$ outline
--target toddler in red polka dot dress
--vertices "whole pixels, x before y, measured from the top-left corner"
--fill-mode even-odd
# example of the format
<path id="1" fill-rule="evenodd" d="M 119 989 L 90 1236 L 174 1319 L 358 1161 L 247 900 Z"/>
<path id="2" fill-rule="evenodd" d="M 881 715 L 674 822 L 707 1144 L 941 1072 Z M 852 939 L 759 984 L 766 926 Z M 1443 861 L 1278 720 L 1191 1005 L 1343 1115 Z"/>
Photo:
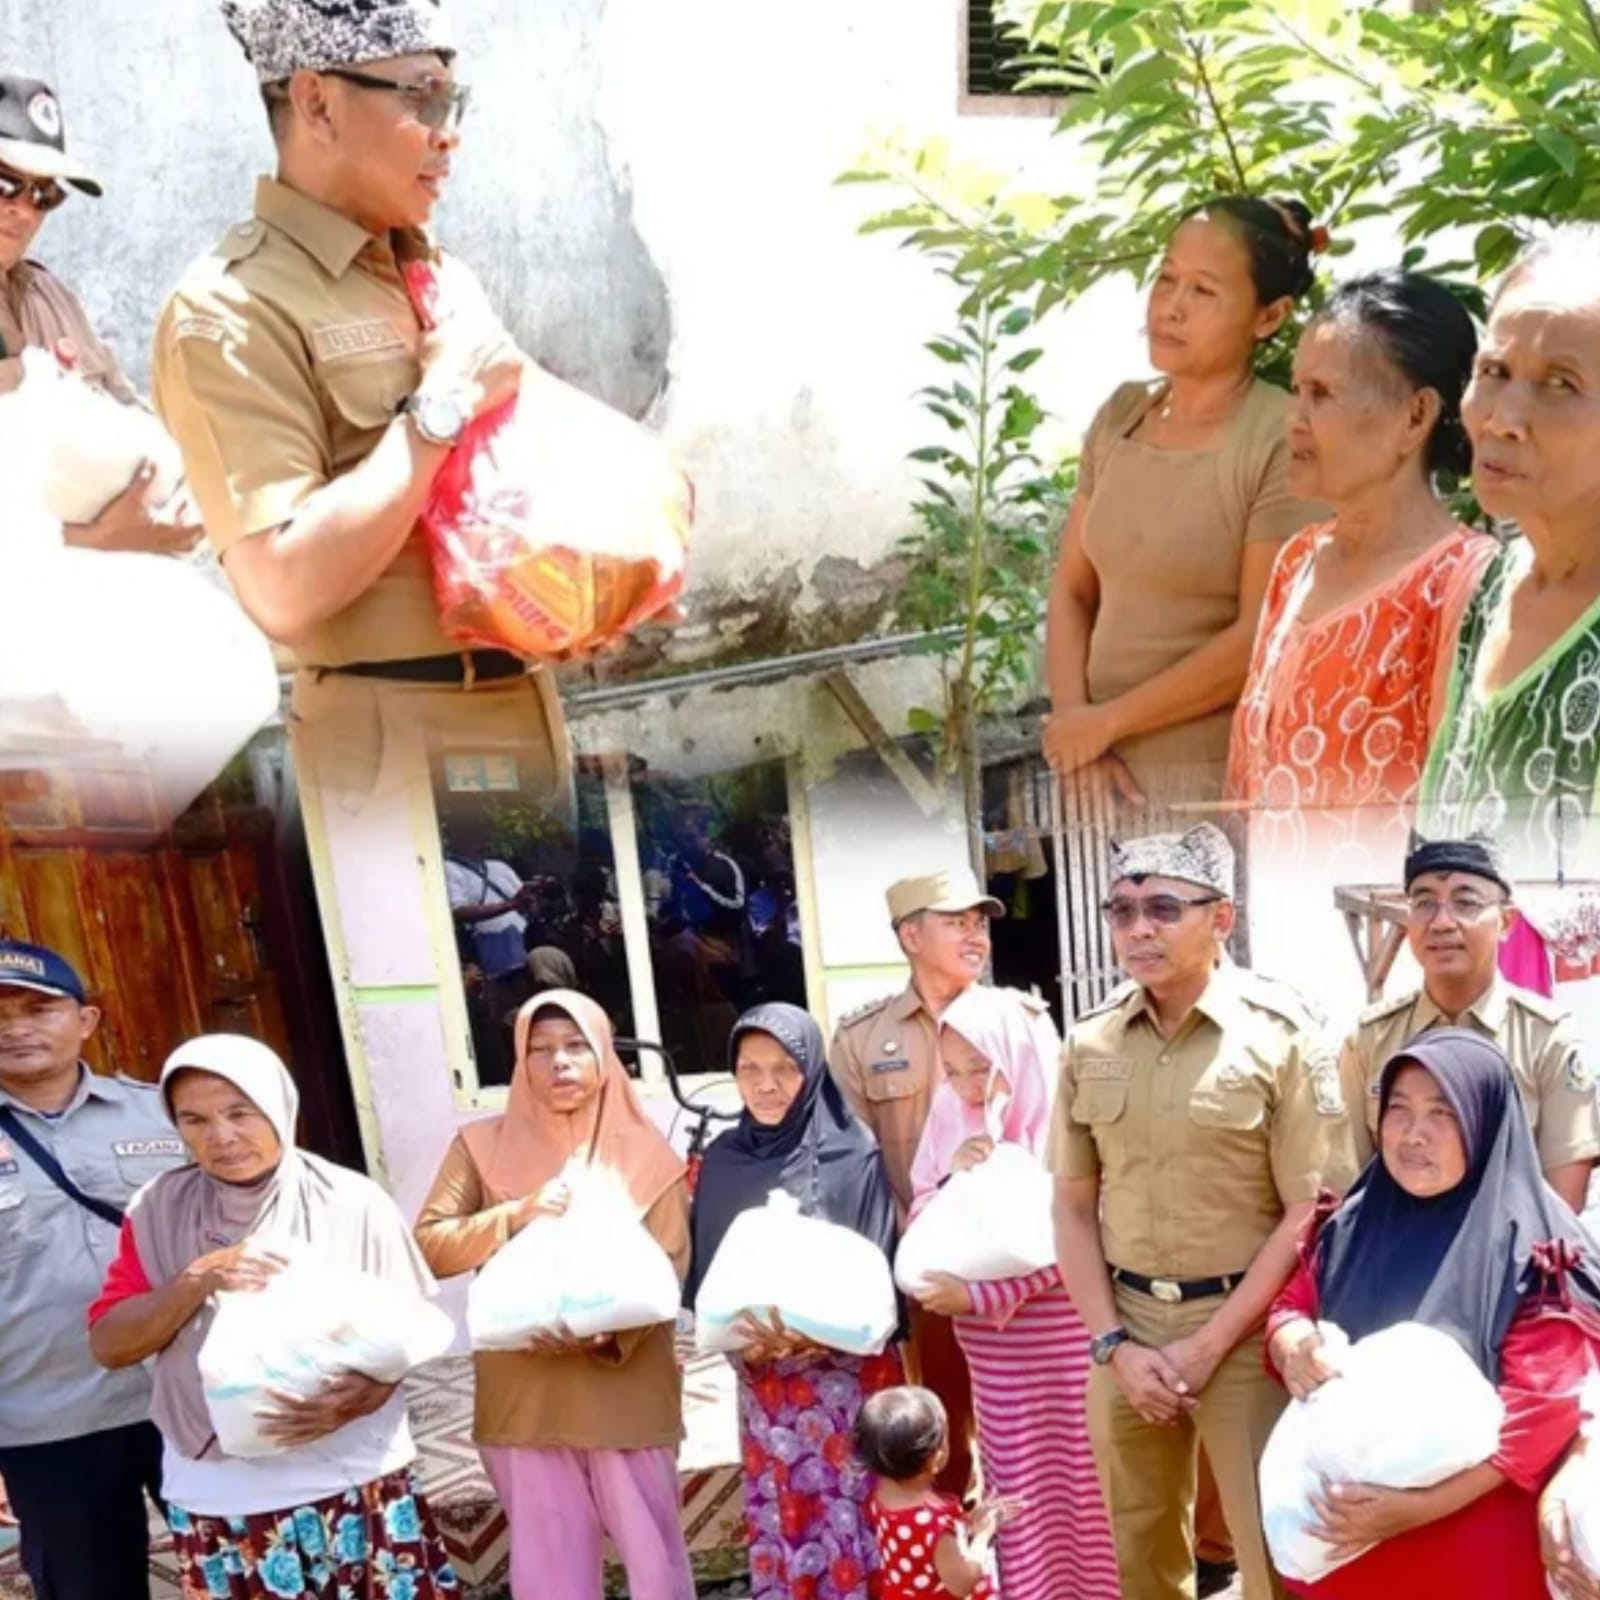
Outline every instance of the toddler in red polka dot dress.
<path id="1" fill-rule="evenodd" d="M 1013 1502 L 989 1501 L 968 1516 L 953 1498 L 937 1492 L 933 1483 L 948 1458 L 948 1425 L 941 1401 L 928 1389 L 905 1386 L 884 1390 L 868 1399 L 857 1416 L 856 1435 L 860 1456 L 878 1479 L 867 1509 L 877 1541 L 880 1562 L 878 1600 L 1000 1600 L 990 1547 L 995 1530 L 1021 1508 Z"/>

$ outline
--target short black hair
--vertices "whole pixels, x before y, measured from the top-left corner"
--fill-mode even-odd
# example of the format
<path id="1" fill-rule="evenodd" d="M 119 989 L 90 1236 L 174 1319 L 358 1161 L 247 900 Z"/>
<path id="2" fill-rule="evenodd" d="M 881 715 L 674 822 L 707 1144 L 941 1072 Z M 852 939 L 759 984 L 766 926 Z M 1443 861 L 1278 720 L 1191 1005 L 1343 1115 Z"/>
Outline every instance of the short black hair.
<path id="1" fill-rule="evenodd" d="M 287 128 L 291 107 L 287 79 L 262 84 L 260 90 L 261 97 L 271 131 L 275 140 L 281 140 Z"/>
<path id="2" fill-rule="evenodd" d="M 948 1427 L 944 1405 L 932 1391 L 921 1387 L 901 1386 L 880 1391 L 865 1402 L 858 1414 L 855 1427 L 856 1445 L 863 1461 L 877 1476 L 891 1482 L 906 1482 L 927 1472 L 945 1442 Z"/>
<path id="3" fill-rule="evenodd" d="M 1313 220 L 1311 210 L 1300 201 L 1291 199 L 1271 200 L 1239 195 L 1219 195 L 1187 209 L 1179 223 L 1198 217 L 1220 221 L 1230 228 L 1247 249 L 1251 276 L 1259 304 L 1265 306 L 1285 297 L 1298 301 L 1312 286 Z"/>
<path id="4" fill-rule="evenodd" d="M 1440 396 L 1441 408 L 1424 452 L 1428 472 L 1446 471 L 1462 478 L 1471 470 L 1472 450 L 1461 417 L 1461 400 L 1472 376 L 1479 342 L 1473 319 L 1456 295 L 1438 281 L 1418 273 L 1393 268 L 1356 278 L 1338 287 L 1312 325 L 1337 318 L 1353 320 L 1375 335 L 1385 358 L 1415 389 L 1431 388 Z"/>

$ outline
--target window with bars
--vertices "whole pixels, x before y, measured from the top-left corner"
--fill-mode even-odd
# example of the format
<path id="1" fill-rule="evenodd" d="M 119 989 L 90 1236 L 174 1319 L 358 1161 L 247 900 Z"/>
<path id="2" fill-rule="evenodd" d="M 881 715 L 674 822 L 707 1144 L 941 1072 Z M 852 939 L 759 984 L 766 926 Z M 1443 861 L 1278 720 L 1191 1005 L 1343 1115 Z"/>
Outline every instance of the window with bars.
<path id="1" fill-rule="evenodd" d="M 965 46 L 964 95 L 970 99 L 992 101 L 1007 99 L 1048 102 L 1058 100 L 1064 91 L 1058 85 L 1024 85 L 1032 67 L 1025 42 L 1011 33 L 996 15 L 996 0 L 965 0 Z"/>

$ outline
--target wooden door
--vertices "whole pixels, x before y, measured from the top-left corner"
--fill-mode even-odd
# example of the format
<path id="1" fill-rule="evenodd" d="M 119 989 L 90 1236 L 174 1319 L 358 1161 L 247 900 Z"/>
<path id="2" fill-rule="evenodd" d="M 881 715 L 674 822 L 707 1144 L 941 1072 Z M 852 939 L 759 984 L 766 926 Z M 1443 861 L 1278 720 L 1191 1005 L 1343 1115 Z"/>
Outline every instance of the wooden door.
<path id="1" fill-rule="evenodd" d="M 215 785 L 165 834 L 130 823 L 127 828 L 84 827 L 82 800 L 71 779 L 57 775 L 42 783 L 0 782 L 0 933 L 58 949 L 79 971 L 104 1020 L 87 1054 L 94 1069 L 154 1081 L 173 1048 L 202 1032 L 242 1033 L 264 1041 L 288 1063 L 303 1093 L 303 1139 L 312 1150 L 360 1167 L 360 1144 L 308 867 L 295 855 L 294 835 L 236 785 Z"/>

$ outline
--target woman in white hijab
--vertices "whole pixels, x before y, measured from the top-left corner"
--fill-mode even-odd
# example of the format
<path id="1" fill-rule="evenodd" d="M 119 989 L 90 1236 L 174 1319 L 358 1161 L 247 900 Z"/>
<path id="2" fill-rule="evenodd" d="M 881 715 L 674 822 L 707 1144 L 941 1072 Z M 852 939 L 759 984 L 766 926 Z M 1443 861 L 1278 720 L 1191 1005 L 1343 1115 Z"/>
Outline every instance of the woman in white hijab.
<path id="1" fill-rule="evenodd" d="M 297 1089 L 280 1059 L 267 1047 L 243 1036 L 212 1035 L 184 1044 L 168 1059 L 160 1079 L 164 1104 L 193 1161 L 161 1176 L 135 1195 L 101 1299 L 89 1311 L 95 1358 L 114 1368 L 154 1358 L 152 1415 L 165 1440 L 164 1485 L 185 1597 L 248 1600 L 288 1597 L 429 1600 L 459 1594 L 459 1584 L 410 1469 L 415 1456 L 402 1393 L 353 1370 L 340 1375 L 309 1401 L 276 1397 L 264 1429 L 283 1449 L 265 1458 L 237 1459 L 219 1450 L 197 1366 L 217 1292 L 257 1292 L 295 1256 L 381 1278 L 431 1299 L 437 1288 L 394 1201 L 371 1180 L 296 1148 Z"/>

